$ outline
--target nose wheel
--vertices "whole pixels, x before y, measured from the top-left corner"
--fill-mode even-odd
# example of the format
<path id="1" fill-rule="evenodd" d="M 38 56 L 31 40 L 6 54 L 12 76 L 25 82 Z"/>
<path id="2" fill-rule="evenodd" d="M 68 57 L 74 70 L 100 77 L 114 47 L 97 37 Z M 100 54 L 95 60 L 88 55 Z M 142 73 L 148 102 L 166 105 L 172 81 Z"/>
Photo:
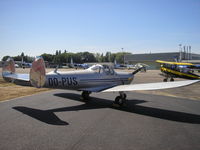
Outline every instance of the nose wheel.
<path id="1" fill-rule="evenodd" d="M 163 81 L 163 82 L 167 82 L 168 80 L 168 78 L 164 78 Z"/>
<path id="2" fill-rule="evenodd" d="M 174 80 L 174 78 L 172 76 L 170 79 L 170 82 L 173 82 Z M 162 82 L 167 82 L 168 80 L 168 78 L 166 78 L 162 80 L 164 81 Z"/>
<path id="3" fill-rule="evenodd" d="M 119 92 L 120 96 L 118 96 L 115 98 L 115 102 L 114 102 L 113 106 L 118 106 L 119 107 L 124 105 L 126 101 L 126 97 L 127 97 L 125 93 L 123 92 Z"/>

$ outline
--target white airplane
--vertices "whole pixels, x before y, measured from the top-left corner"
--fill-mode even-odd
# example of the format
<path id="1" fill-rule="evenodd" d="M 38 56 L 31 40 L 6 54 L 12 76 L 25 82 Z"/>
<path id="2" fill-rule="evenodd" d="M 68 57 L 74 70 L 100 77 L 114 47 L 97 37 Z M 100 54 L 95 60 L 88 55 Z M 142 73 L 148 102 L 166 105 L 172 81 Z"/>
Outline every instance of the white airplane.
<path id="1" fill-rule="evenodd" d="M 146 73 L 146 68 L 150 66 L 143 63 L 138 63 L 134 65 L 127 65 L 127 67 L 128 71 L 130 69 L 138 70 L 136 69 L 143 67 L 143 69 Z"/>
<path id="2" fill-rule="evenodd" d="M 87 64 L 80 64 L 74 63 L 72 57 L 69 65 L 72 69 L 73 68 L 77 69 L 80 68 L 85 69 L 89 68 L 89 65 Z"/>
<path id="3" fill-rule="evenodd" d="M 126 96 L 125 91 L 147 90 L 154 90 L 172 88 L 184 86 L 199 82 L 199 80 L 191 80 L 171 82 L 164 83 L 162 82 L 157 83 L 135 84 L 130 84 L 134 78 L 134 75 L 142 69 L 143 67 L 138 68 L 138 69 L 131 73 L 115 72 L 111 67 L 107 66 L 103 66 L 98 64 L 94 65 L 89 68 L 85 70 L 81 70 L 62 72 L 55 70 L 46 74 L 45 70 L 45 66 L 44 61 L 42 57 L 37 57 L 32 64 L 32 68 L 30 70 L 30 74 L 19 74 L 15 72 L 14 62 L 12 58 L 8 59 L 3 67 L 2 75 L 5 80 L 8 81 L 20 84 L 25 83 L 29 83 L 33 86 L 38 88 L 45 87 L 59 89 L 64 89 L 82 91 L 82 97 L 84 101 L 89 100 L 89 95 L 93 92 L 119 92 L 119 96 L 116 97 L 114 103 L 121 107 L 126 101 Z"/>

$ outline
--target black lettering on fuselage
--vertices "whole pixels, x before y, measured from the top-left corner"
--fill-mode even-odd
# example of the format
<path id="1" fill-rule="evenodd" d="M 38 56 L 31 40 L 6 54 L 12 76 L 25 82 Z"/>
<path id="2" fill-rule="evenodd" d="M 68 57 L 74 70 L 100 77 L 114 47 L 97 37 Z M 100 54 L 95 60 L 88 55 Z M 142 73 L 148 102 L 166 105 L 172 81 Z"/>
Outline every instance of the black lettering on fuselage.
<path id="1" fill-rule="evenodd" d="M 56 78 L 53 79 L 54 83 L 53 81 L 54 85 L 54 86 L 58 86 L 58 79 Z"/>
<path id="2" fill-rule="evenodd" d="M 66 78 L 62 77 L 62 86 L 65 86 L 66 80 Z"/>
<path id="3" fill-rule="evenodd" d="M 76 77 L 62 77 L 59 81 L 59 78 L 54 78 L 56 77 L 52 78 L 48 78 L 48 82 L 50 87 L 55 87 L 60 86 L 65 87 L 70 86 L 74 86 L 78 85 L 78 82 Z"/>
<path id="4" fill-rule="evenodd" d="M 48 78 L 49 86 L 53 86 L 53 79 L 52 78 Z"/>
<path id="5" fill-rule="evenodd" d="M 78 83 L 76 77 L 73 77 L 73 85 L 77 85 Z"/>
<path id="6" fill-rule="evenodd" d="M 72 78 L 70 77 L 66 79 L 68 80 L 67 81 L 68 85 L 72 85 Z"/>

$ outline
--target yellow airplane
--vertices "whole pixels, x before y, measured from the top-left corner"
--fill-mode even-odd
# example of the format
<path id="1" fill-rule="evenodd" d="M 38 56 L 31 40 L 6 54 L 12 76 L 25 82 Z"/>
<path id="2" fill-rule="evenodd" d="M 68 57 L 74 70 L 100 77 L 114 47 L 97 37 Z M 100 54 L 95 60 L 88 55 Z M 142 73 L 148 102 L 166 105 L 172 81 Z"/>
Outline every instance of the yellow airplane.
<path id="1" fill-rule="evenodd" d="M 155 61 L 158 63 L 160 63 L 160 69 L 162 73 L 161 75 L 165 77 L 163 80 L 165 82 L 167 82 L 170 77 L 170 81 L 174 81 L 174 78 L 178 78 L 191 79 L 200 79 L 200 76 L 196 74 L 193 73 L 193 72 L 195 69 L 198 70 L 200 69 L 200 65 L 196 65 L 191 63 L 173 62 L 158 60 Z"/>

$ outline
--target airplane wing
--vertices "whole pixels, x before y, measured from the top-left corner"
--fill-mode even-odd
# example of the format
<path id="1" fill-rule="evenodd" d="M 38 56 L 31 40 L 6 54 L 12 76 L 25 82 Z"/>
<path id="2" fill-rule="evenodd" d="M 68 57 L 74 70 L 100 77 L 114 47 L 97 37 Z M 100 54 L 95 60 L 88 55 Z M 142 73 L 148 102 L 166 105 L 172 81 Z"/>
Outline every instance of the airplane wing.
<path id="1" fill-rule="evenodd" d="M 153 83 L 137 84 L 122 85 L 116 86 L 115 87 L 104 90 L 101 92 L 112 92 L 129 91 L 146 90 L 155 90 L 164 89 L 180 87 L 189 85 L 195 83 L 199 82 L 200 80 L 185 80 L 187 81 L 183 81 L 169 82 L 163 82 Z"/>
<path id="2" fill-rule="evenodd" d="M 161 60 L 156 60 L 156 62 L 161 64 L 165 64 L 178 65 L 185 65 L 189 66 L 194 65 L 192 63 L 188 63 L 176 62 L 163 61 Z"/>
<path id="3" fill-rule="evenodd" d="M 100 92 L 106 89 L 112 88 L 112 87 L 116 86 L 116 84 L 114 85 L 107 85 L 109 86 L 106 85 L 102 86 L 98 86 L 94 88 L 95 87 L 87 88 L 81 88 L 78 90 L 82 91 L 86 91 L 95 92 Z"/>

